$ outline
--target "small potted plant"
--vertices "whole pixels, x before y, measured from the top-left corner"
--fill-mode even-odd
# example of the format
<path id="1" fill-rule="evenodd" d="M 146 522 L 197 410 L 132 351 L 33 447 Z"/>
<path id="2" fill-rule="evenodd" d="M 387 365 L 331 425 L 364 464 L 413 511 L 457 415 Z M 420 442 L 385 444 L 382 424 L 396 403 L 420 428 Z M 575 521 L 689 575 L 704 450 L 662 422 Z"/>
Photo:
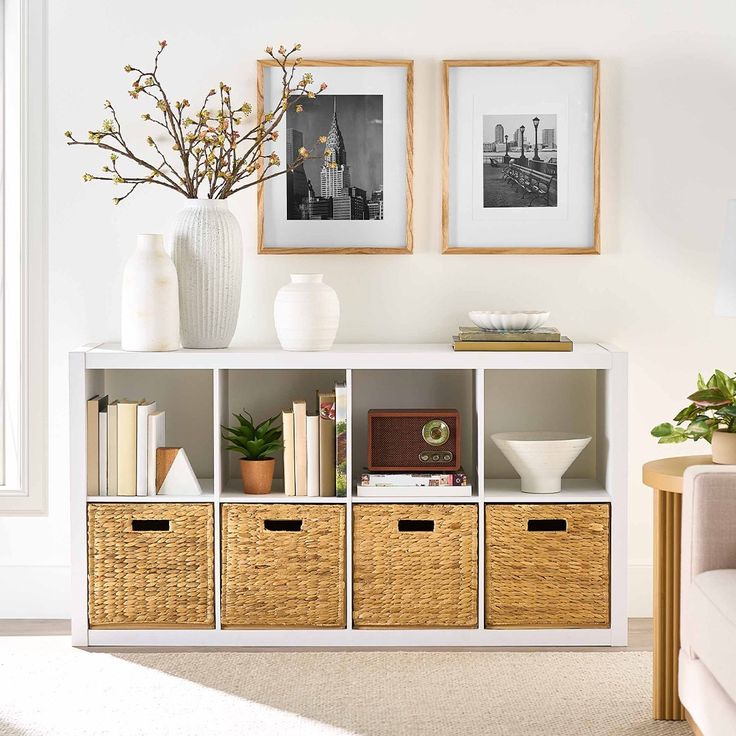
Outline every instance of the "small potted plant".
<path id="1" fill-rule="evenodd" d="M 673 418 L 674 424 L 668 422 L 659 424 L 651 430 L 651 434 L 658 438 L 659 443 L 678 443 L 686 441 L 704 439 L 712 444 L 713 462 L 719 464 L 736 464 L 736 377 L 731 377 L 717 369 L 707 382 L 699 374 L 696 392 L 687 397 L 691 402 Z"/>
<path id="2" fill-rule="evenodd" d="M 240 454 L 241 474 L 244 492 L 251 494 L 268 494 L 271 490 L 275 465 L 274 454 L 283 448 L 282 437 L 282 428 L 274 423 L 280 418 L 280 413 L 256 425 L 251 414 L 243 409 L 243 414 L 232 414 L 237 420 L 237 425 L 230 427 L 222 427 L 223 432 L 222 436 L 229 444 L 226 449 Z"/>

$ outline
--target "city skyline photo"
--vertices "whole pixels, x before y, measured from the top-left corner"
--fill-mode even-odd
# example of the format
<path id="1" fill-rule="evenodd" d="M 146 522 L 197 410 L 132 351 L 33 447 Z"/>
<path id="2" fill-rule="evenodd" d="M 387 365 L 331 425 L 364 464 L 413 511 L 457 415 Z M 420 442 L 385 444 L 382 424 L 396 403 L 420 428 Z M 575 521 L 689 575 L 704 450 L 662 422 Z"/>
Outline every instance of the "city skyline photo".
<path id="1" fill-rule="evenodd" d="M 483 208 L 557 207 L 557 116 L 553 114 L 526 114 L 502 115 L 484 114 L 482 118 L 483 142 L 481 155 L 483 164 Z"/>
<path id="2" fill-rule="evenodd" d="M 315 98 L 302 100 L 303 111 L 289 110 L 286 117 L 287 159 L 292 161 L 301 145 L 312 150 L 320 136 L 327 136 L 326 150 L 329 154 L 308 159 L 301 168 L 287 175 L 287 219 L 383 219 L 383 95 L 320 95 Z M 321 152 L 322 146 L 315 146 Z"/>

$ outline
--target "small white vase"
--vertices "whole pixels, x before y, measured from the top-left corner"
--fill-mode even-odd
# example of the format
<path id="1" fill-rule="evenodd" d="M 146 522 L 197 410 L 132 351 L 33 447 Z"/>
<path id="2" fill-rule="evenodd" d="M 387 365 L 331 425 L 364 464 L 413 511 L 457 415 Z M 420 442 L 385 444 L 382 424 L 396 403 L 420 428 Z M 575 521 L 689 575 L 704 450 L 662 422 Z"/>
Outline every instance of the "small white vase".
<path id="1" fill-rule="evenodd" d="M 590 443 L 592 437 L 562 432 L 512 432 L 492 434 L 491 438 L 520 476 L 522 493 L 557 493 L 561 491 L 561 478 L 586 446 Z"/>
<path id="2" fill-rule="evenodd" d="M 163 236 L 159 234 L 140 234 L 137 239 L 137 248 L 126 264 L 123 274 L 121 314 L 121 347 L 128 351 L 172 351 L 179 349 L 179 302 L 177 273 L 173 263 L 163 246 Z"/>
<path id="3" fill-rule="evenodd" d="M 237 324 L 241 295 L 242 271 L 242 235 L 237 219 L 229 210 L 227 200 L 190 199 L 175 220 L 172 239 L 172 257 L 178 273 L 181 320 L 181 341 L 184 348 L 226 348 L 232 340 Z"/>
<path id="4" fill-rule="evenodd" d="M 319 351 L 328 350 L 332 347 L 338 330 L 340 311 L 339 301 L 335 290 L 323 283 L 323 274 L 290 274 L 291 282 L 278 291 L 274 304 L 274 318 L 277 335 L 283 349 L 289 351 Z"/>

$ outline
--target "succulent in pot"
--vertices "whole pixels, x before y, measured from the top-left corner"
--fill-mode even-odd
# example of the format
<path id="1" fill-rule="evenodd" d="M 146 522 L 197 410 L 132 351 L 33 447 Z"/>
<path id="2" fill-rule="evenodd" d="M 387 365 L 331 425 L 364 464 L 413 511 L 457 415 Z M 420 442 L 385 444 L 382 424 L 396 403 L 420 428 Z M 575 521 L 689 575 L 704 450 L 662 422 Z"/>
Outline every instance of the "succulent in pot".
<path id="1" fill-rule="evenodd" d="M 736 464 L 736 376 L 732 377 L 717 369 L 707 381 L 698 375 L 697 390 L 687 397 L 691 403 L 680 411 L 671 422 L 660 423 L 651 430 L 651 434 L 662 444 L 704 439 L 712 445 L 713 462 L 719 464 Z"/>
<path id="2" fill-rule="evenodd" d="M 271 490 L 275 465 L 275 453 L 283 449 L 281 426 L 275 423 L 281 418 L 278 414 L 257 424 L 250 413 L 244 410 L 242 414 L 233 413 L 238 423 L 231 427 L 222 426 L 222 438 L 229 443 L 226 448 L 240 455 L 241 474 L 244 492 L 252 494 L 268 494 Z"/>

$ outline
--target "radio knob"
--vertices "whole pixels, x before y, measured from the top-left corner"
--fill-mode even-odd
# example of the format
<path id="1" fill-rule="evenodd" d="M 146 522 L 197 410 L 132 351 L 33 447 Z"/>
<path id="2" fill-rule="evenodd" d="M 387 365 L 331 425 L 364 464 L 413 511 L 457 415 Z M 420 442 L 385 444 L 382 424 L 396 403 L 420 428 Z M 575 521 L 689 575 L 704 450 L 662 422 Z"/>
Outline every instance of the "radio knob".
<path id="1" fill-rule="evenodd" d="M 440 456 L 436 454 L 432 456 L 432 460 L 434 461 L 438 461 L 440 460 Z"/>
<path id="2" fill-rule="evenodd" d="M 425 452 L 424 452 L 419 455 L 421 462 L 428 462 L 430 458 L 429 454 Z"/>

